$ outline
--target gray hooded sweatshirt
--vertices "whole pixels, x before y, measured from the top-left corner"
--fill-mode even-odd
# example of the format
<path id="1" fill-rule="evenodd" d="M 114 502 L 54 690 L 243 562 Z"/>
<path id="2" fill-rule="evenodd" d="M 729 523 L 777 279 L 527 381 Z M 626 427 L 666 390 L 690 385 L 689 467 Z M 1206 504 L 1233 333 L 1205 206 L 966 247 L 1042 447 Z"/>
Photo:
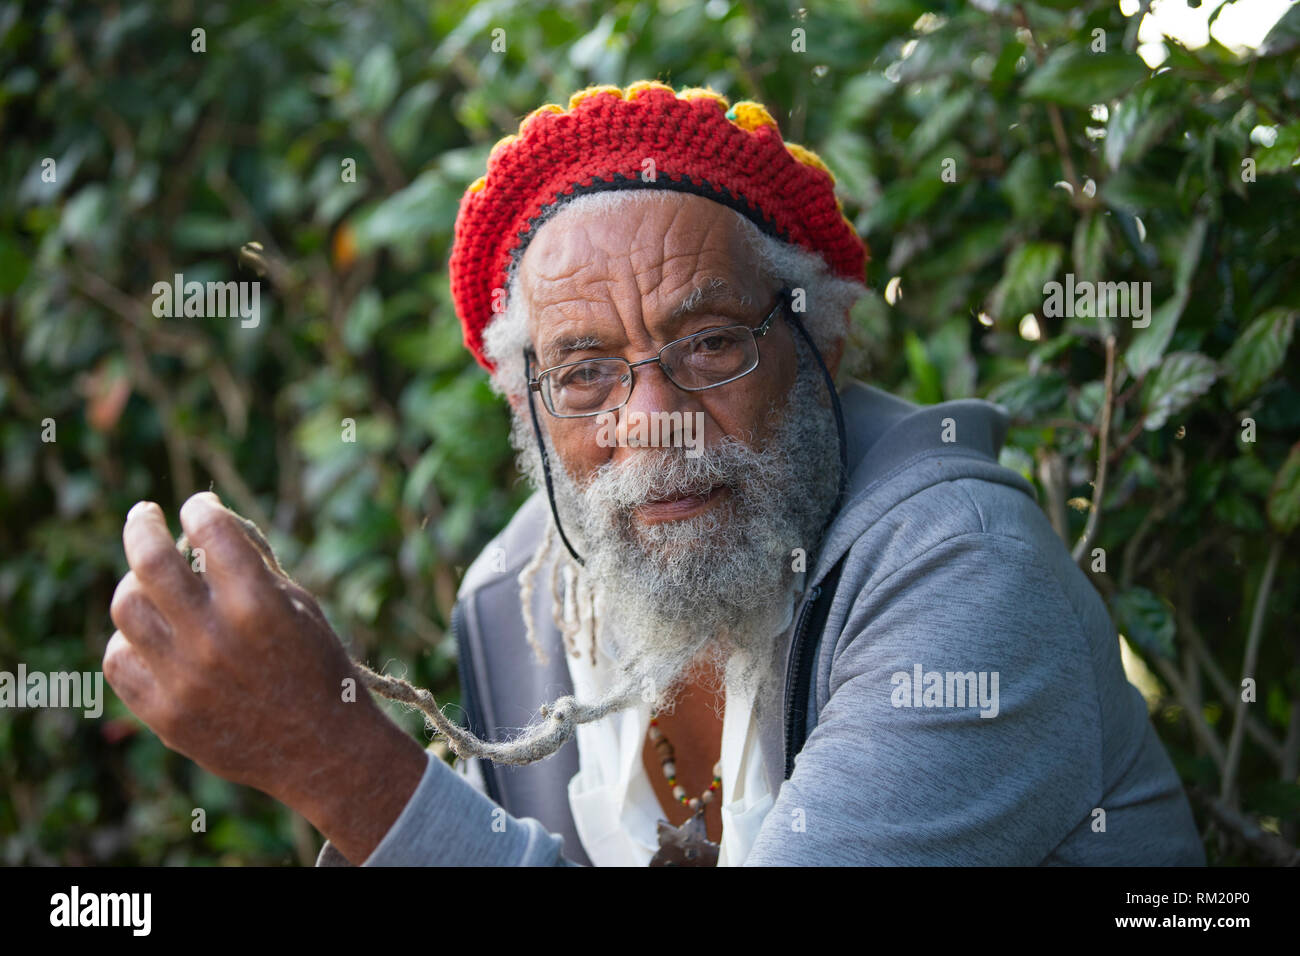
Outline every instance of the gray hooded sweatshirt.
<path id="1" fill-rule="evenodd" d="M 1149 720 L 1145 703 L 1121 668 L 1119 639 L 1102 599 L 1052 529 L 1023 477 L 997 463 L 1008 421 L 1001 407 L 976 399 L 919 406 L 856 382 L 842 390 L 850 473 L 846 497 L 825 537 L 777 659 L 787 661 L 784 698 L 757 707 L 761 746 L 774 799 L 745 865 L 1205 865 L 1204 851 L 1183 788 Z M 425 775 L 399 817 L 364 865 L 589 865 L 569 811 L 567 784 L 579 767 L 575 738 L 554 755 L 528 767 L 498 767 L 481 760 L 482 791 L 430 752 Z M 499 740 L 538 718 L 538 706 L 572 690 L 560 636 L 552 624 L 549 588 L 535 588 L 533 612 L 550 663 L 540 666 L 525 641 L 517 575 L 539 546 L 548 516 L 545 498 L 535 494 L 465 574 L 453 620 L 458 639 L 464 705 L 472 731 Z M 348 864 L 327 841 L 317 865 Z"/>

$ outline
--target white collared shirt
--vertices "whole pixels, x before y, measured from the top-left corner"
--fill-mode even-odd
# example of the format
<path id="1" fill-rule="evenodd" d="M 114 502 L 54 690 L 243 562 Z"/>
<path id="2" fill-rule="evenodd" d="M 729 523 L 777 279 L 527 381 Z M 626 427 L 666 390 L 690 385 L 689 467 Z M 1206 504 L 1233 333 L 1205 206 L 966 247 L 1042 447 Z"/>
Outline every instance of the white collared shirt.
<path id="1" fill-rule="evenodd" d="M 651 704 L 643 703 L 576 728 L 580 768 L 568 784 L 570 808 L 579 837 L 591 861 L 598 866 L 646 866 L 659 848 L 657 826 L 664 814 L 644 768 L 642 754 L 649 727 Z M 768 783 L 752 699 L 739 689 L 728 667 L 721 748 L 722 776 L 721 808 L 722 828 L 718 866 L 742 865 L 775 798 Z M 603 647 L 594 665 L 588 655 L 566 656 L 577 699 L 594 701 L 609 684 L 612 664 Z M 774 642 L 790 625 L 794 609 L 793 595 L 767 628 Z M 679 781 L 695 797 L 710 781 Z M 794 586 L 801 590 L 805 575 L 800 572 Z"/>
<path id="2" fill-rule="evenodd" d="M 642 703 L 575 728 L 580 766 L 568 786 L 569 807 L 584 851 L 595 866 L 646 866 L 659 848 L 657 824 L 665 816 L 643 765 L 642 754 L 649 727 L 651 704 Z M 732 680 L 729 666 L 721 745 L 722 779 L 721 807 L 722 829 L 718 866 L 742 866 L 775 799 L 768 783 L 753 702 Z M 602 647 L 594 665 L 587 652 L 578 657 L 565 654 L 576 698 L 580 700 L 597 700 L 610 683 L 612 660 Z M 767 628 L 775 641 L 791 624 L 795 603 L 792 597 L 775 627 Z M 483 787 L 475 761 L 458 761 L 458 768 L 480 791 Z M 678 781 L 695 797 L 697 782 Z M 804 575 L 797 576 L 796 587 L 801 589 Z M 697 788 L 702 791 L 710 781 L 700 781 Z"/>
<path id="3" fill-rule="evenodd" d="M 578 834 L 590 860 L 597 866 L 646 866 L 659 848 L 657 823 L 665 817 L 644 767 L 642 755 L 650 720 L 650 704 L 643 703 L 576 728 L 580 768 L 569 783 L 569 804 Z M 741 696 L 728 680 L 721 747 L 722 771 L 722 833 L 718 866 L 739 865 L 744 860 L 773 801 L 766 777 L 751 701 Z M 596 699 L 608 678 L 608 658 L 601 654 L 596 665 L 585 655 L 568 659 L 577 699 Z M 694 782 L 682 782 L 695 796 Z M 702 792 L 708 780 L 698 782 Z"/>

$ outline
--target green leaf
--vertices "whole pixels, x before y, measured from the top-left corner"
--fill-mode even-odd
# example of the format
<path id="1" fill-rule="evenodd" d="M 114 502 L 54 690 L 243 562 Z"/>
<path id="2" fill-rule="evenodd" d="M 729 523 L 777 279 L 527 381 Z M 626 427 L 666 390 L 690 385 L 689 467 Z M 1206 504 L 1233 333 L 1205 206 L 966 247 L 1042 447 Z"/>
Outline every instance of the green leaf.
<path id="1" fill-rule="evenodd" d="M 973 397 L 976 389 L 977 371 L 976 363 L 970 354 L 969 341 L 969 324 L 967 319 L 961 317 L 948 321 L 926 339 L 927 351 L 940 374 L 943 397 L 949 399 Z"/>
<path id="2" fill-rule="evenodd" d="M 381 113 L 388 107 L 397 91 L 401 79 L 395 55 L 389 46 L 382 44 L 371 49 L 366 55 L 358 68 L 356 80 L 356 94 L 362 111 L 372 115 Z"/>
<path id="3" fill-rule="evenodd" d="M 1267 467 L 1257 458 L 1252 455 L 1241 455 L 1233 460 L 1227 470 L 1233 485 L 1262 499 L 1267 499 L 1274 477 Z"/>
<path id="4" fill-rule="evenodd" d="M 111 212 L 111 205 L 109 193 L 101 184 L 91 183 L 79 191 L 66 202 L 62 210 L 61 230 L 64 236 L 71 241 L 89 241 L 93 239 L 96 232 L 102 229 Z"/>
<path id="5" fill-rule="evenodd" d="M 1029 419 L 1058 407 L 1064 402 L 1067 393 L 1066 378 L 1055 371 L 1042 375 L 1021 377 L 1000 385 L 987 396 L 988 400 L 1005 406 L 1014 417 L 1021 419 Z"/>
<path id="6" fill-rule="evenodd" d="M 1212 510 L 1216 518 L 1229 526 L 1248 533 L 1259 533 L 1266 530 L 1266 526 L 1257 507 L 1245 496 L 1235 492 L 1220 495 L 1214 499 Z"/>
<path id="7" fill-rule="evenodd" d="M 1230 388 L 1230 400 L 1237 405 L 1250 396 L 1281 367 L 1293 335 L 1297 314 L 1295 310 L 1279 307 L 1265 312 L 1255 318 L 1221 359 Z"/>
<path id="8" fill-rule="evenodd" d="M 1169 659 L 1174 657 L 1175 626 L 1172 606 L 1146 588 L 1134 587 L 1117 594 L 1112 603 L 1112 609 L 1118 629 L 1131 641 L 1147 652 Z"/>
<path id="9" fill-rule="evenodd" d="M 873 188 L 872 162 L 869 142 L 856 131 L 843 130 L 832 133 L 825 141 L 821 153 L 828 165 L 836 171 L 837 189 L 846 195 L 865 195 Z"/>
<path id="10" fill-rule="evenodd" d="M 1006 445 L 1000 451 L 998 461 L 1001 466 L 1017 472 L 1027 481 L 1031 483 L 1034 481 L 1034 461 L 1031 455 L 1022 449 L 1011 445 Z"/>
<path id="11" fill-rule="evenodd" d="M 1138 215 L 1147 215 L 1150 210 L 1165 209 L 1175 209 L 1179 202 L 1179 195 L 1174 185 L 1166 179 L 1145 174 L 1131 167 L 1123 167 L 1103 183 L 1099 191 L 1099 198 L 1108 206 L 1113 209 Z"/>
<path id="12" fill-rule="evenodd" d="M 1276 138 L 1271 146 L 1261 149 L 1256 156 L 1256 168 L 1258 173 L 1265 174 L 1292 172 L 1300 165 L 1300 120 L 1277 128 Z"/>
<path id="13" fill-rule="evenodd" d="M 1105 256 L 1109 248 L 1109 237 L 1106 227 L 1106 216 L 1098 213 L 1089 213 L 1080 220 L 1074 232 L 1072 244 L 1072 260 L 1077 279 L 1096 282 L 1100 280 L 1104 266 Z"/>
<path id="14" fill-rule="evenodd" d="M 994 91 L 1001 94 L 1015 78 L 1017 64 L 1022 56 L 1026 53 L 1027 47 L 1023 42 L 1015 41 L 1003 45 L 991 74 L 990 84 Z"/>
<path id="15" fill-rule="evenodd" d="M 1000 255 L 1011 229 L 1008 222 L 989 222 L 975 225 L 947 238 L 946 242 L 928 249 L 925 255 L 915 259 L 914 277 L 928 285 L 935 281 L 941 281 L 947 277 L 960 277 L 972 274 Z"/>
<path id="16" fill-rule="evenodd" d="M 373 288 L 366 288 L 356 298 L 349 309 L 344 322 L 342 338 L 347 349 L 354 354 L 359 354 L 367 350 L 383 323 L 383 301 L 378 291 Z"/>
<path id="17" fill-rule="evenodd" d="M 999 188 L 1012 208 L 1015 219 L 1020 223 L 1035 223 L 1050 216 L 1057 203 L 1052 193 L 1052 179 L 1043 163 L 1033 151 L 1022 151 L 1012 160 L 1001 180 Z"/>
<path id="18" fill-rule="evenodd" d="M 1277 56 L 1295 50 L 1300 44 L 1300 7 L 1292 3 L 1287 11 L 1269 31 L 1260 46 L 1261 53 L 1268 57 Z"/>
<path id="19" fill-rule="evenodd" d="M 1199 263 L 1208 225 L 1207 216 L 1201 215 L 1193 221 L 1180 247 L 1175 247 L 1174 257 L 1171 263 L 1174 270 L 1174 281 L 1177 288 L 1188 287 Z"/>
<path id="20" fill-rule="evenodd" d="M 1103 149 L 1107 165 L 1113 172 L 1136 162 L 1158 141 L 1178 115 L 1174 105 L 1159 101 L 1168 97 L 1170 86 L 1169 73 L 1152 78 L 1116 106 L 1109 117 Z"/>
<path id="21" fill-rule="evenodd" d="M 1300 443 L 1296 443 L 1279 471 L 1269 495 L 1267 506 L 1268 520 L 1275 530 L 1282 534 L 1290 534 L 1300 523 Z"/>
<path id="22" fill-rule="evenodd" d="M 1048 364 L 1070 350 L 1080 345 L 1083 341 L 1078 335 L 1070 334 L 1064 334 L 1042 342 L 1034 348 L 1030 355 L 1029 362 L 1029 369 L 1035 370 L 1042 365 Z"/>
<path id="23" fill-rule="evenodd" d="M 864 71 L 848 81 L 830 106 L 833 110 L 831 124 L 834 129 L 844 129 L 869 119 L 899 88 L 878 72 Z"/>
<path id="24" fill-rule="evenodd" d="M 948 188 L 936 171 L 935 175 L 902 178 L 892 183 L 886 189 L 878 202 L 873 205 L 865 218 L 865 232 L 877 229 L 895 229 L 923 216 L 944 192 Z"/>
<path id="25" fill-rule="evenodd" d="M 1194 465 L 1187 481 L 1187 495 L 1184 506 L 1187 512 L 1199 520 L 1207 507 L 1211 504 L 1223 480 L 1226 470 L 1222 463 L 1202 460 Z M 1272 475 L 1266 473 L 1266 482 L 1271 481 Z M 1252 460 L 1243 455 L 1239 460 Z"/>
<path id="26" fill-rule="evenodd" d="M 426 170 L 402 190 L 391 194 L 367 213 L 360 214 L 355 222 L 355 235 L 358 252 L 367 253 L 384 246 L 400 248 L 417 247 L 444 222 L 455 220 L 458 199 L 455 192 L 438 170 Z"/>
<path id="27" fill-rule="evenodd" d="M 1166 356 L 1148 390 L 1145 406 L 1145 429 L 1153 431 L 1163 427 L 1170 415 L 1183 409 L 1197 397 L 1207 391 L 1218 376 L 1218 369 L 1215 363 L 1205 355 L 1193 352 L 1175 352 Z"/>
<path id="28" fill-rule="evenodd" d="M 1057 274 L 1063 255 L 1063 249 L 1058 243 L 1028 242 L 1015 249 L 1008 258 L 1003 277 L 991 292 L 989 311 L 996 317 L 1007 320 L 1018 320 L 1022 315 L 1040 310 L 1045 294 L 1042 287 Z"/>
<path id="29" fill-rule="evenodd" d="M 1032 99 L 1042 99 L 1068 106 L 1085 107 L 1110 100 L 1122 94 L 1149 73 L 1148 68 L 1137 55 L 1118 52 L 1093 54 L 1085 48 L 1063 46 L 1055 51 L 1042 66 L 1034 71 L 1022 88 L 1024 95 Z"/>
<path id="30" fill-rule="evenodd" d="M 403 488 L 402 501 L 406 507 L 414 510 L 419 508 L 422 497 L 436 476 L 446 457 L 441 447 L 436 445 L 425 451 L 409 474 Z"/>
<path id="31" fill-rule="evenodd" d="M 439 88 L 435 82 L 427 81 L 415 86 L 403 93 L 396 103 L 386 127 L 387 134 L 395 150 L 404 156 L 415 152 L 420 145 L 430 114 L 437 105 Z"/>
<path id="32" fill-rule="evenodd" d="M 952 130 L 960 123 L 969 120 L 975 93 L 972 88 L 966 87 L 943 100 L 928 112 L 926 116 L 913 132 L 908 143 L 908 154 L 911 159 L 916 160 L 924 156 L 947 137 Z"/>
<path id="33" fill-rule="evenodd" d="M 208 251 L 237 249 L 241 243 L 249 238 L 247 228 L 242 224 L 222 215 L 192 213 L 181 217 L 175 224 L 169 238 L 175 246 L 188 250 Z"/>
<path id="34" fill-rule="evenodd" d="M 1078 420 L 1086 422 L 1096 422 L 1104 401 L 1105 390 L 1103 381 L 1098 380 L 1089 382 L 1081 386 L 1076 397 L 1075 404 Z"/>
<path id="35" fill-rule="evenodd" d="M 17 240 L 8 235 L 0 233 L 0 295 L 12 295 L 22 283 L 28 272 L 29 262 Z"/>
<path id="36" fill-rule="evenodd" d="M 905 336 L 905 352 L 909 369 L 916 384 L 916 393 L 917 401 L 923 404 L 934 404 L 942 401 L 942 396 L 938 369 L 930 359 L 924 344 L 914 331 L 908 330 Z"/>
<path id="37" fill-rule="evenodd" d="M 1125 362 L 1133 376 L 1141 376 L 1158 364 L 1170 342 L 1189 297 L 1191 278 L 1199 259 L 1207 227 L 1206 216 L 1198 216 L 1188 231 L 1175 266 L 1175 291 L 1173 297 L 1161 305 L 1150 318 L 1149 325 L 1136 334 L 1125 353 Z"/>

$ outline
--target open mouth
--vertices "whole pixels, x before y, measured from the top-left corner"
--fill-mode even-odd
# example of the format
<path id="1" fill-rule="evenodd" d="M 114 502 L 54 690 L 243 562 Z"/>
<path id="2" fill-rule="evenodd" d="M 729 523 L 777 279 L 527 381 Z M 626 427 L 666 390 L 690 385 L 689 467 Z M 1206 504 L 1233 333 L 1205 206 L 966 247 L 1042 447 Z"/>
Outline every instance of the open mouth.
<path id="1" fill-rule="evenodd" d="M 716 485 L 706 491 L 698 493 L 675 494 L 645 502 L 635 509 L 636 515 L 644 522 L 650 524 L 686 518 L 703 511 L 722 498 L 727 492 L 726 485 Z"/>

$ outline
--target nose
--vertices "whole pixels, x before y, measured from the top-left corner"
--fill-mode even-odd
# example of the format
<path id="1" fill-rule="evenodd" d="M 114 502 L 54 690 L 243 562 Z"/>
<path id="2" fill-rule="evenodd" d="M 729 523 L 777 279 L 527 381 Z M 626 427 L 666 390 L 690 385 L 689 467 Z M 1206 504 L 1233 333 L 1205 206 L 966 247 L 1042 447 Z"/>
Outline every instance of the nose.
<path id="1" fill-rule="evenodd" d="M 683 444 L 681 430 L 685 416 L 699 407 L 694 395 L 674 385 L 657 363 L 648 363 L 633 369 L 633 388 L 628 401 L 618 412 L 617 436 L 620 448 L 632 448 L 669 445 L 678 446 Z"/>

